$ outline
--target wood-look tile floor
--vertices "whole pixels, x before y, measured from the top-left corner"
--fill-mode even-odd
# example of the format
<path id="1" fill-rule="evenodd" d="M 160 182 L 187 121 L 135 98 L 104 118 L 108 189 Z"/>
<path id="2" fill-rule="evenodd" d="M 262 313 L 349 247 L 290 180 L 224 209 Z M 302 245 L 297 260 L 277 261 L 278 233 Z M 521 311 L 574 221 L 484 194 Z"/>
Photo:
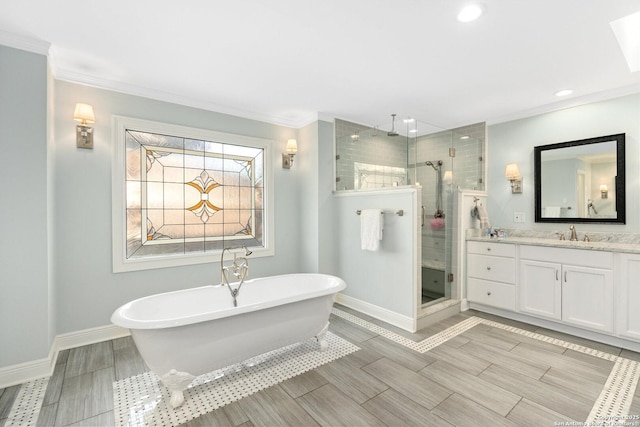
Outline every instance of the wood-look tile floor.
<path id="1" fill-rule="evenodd" d="M 186 426 L 520 426 L 553 426 L 560 422 L 582 422 L 587 418 L 611 371 L 613 362 L 507 331 L 480 324 L 424 353 L 418 353 L 340 317 L 331 315 L 330 331 L 357 345 L 361 350 L 259 392 L 188 422 Z M 145 372 L 147 368 L 129 337 L 60 352 L 54 373 L 49 382 L 37 425 L 50 426 L 114 426 L 113 397 L 113 382 Z M 525 324 L 472 311 L 461 313 L 415 334 L 411 334 L 346 308 L 339 308 L 416 341 L 420 341 L 472 316 L 478 316 L 634 360 L 640 361 L 640 354 Z M 0 427 L 4 426 L 20 386 L 0 390 Z M 635 390 L 629 414 L 640 415 L 640 391 Z"/>

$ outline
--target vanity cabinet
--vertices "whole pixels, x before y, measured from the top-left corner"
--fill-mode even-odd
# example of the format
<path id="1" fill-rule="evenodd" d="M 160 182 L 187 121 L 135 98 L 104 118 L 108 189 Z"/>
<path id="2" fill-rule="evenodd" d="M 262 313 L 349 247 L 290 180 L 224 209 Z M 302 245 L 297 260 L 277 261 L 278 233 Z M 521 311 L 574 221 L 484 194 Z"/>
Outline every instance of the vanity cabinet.
<path id="1" fill-rule="evenodd" d="M 467 240 L 467 272 L 466 277 L 467 299 L 472 308 L 523 321 L 640 352 L 640 264 L 640 252 L 637 246 L 613 246 L 604 250 L 607 244 L 597 247 L 581 242 L 563 242 L 538 244 L 521 239 L 508 241 Z"/>
<path id="2" fill-rule="evenodd" d="M 515 245 L 500 243 L 470 241 L 467 245 L 467 299 L 472 302 L 503 309 L 514 311 L 516 290 L 515 286 L 516 276 Z"/>
<path id="3" fill-rule="evenodd" d="M 524 313 L 553 320 L 558 320 L 570 325 L 610 334 L 614 332 L 613 256 L 611 252 L 543 247 L 522 245 L 520 251 L 517 311 Z"/>
<path id="4" fill-rule="evenodd" d="M 519 313 L 520 312 L 555 320 L 560 320 L 562 316 L 561 303 L 562 288 L 560 279 L 562 266 L 561 264 L 526 259 L 521 259 L 519 264 L 520 270 L 518 301 L 517 305 Z"/>
<path id="5" fill-rule="evenodd" d="M 616 313 L 617 335 L 618 337 L 640 341 L 640 299 L 640 254 L 633 254 L 621 253 L 619 256 L 619 264 L 616 270 L 620 272 L 617 281 L 617 290 Z"/>

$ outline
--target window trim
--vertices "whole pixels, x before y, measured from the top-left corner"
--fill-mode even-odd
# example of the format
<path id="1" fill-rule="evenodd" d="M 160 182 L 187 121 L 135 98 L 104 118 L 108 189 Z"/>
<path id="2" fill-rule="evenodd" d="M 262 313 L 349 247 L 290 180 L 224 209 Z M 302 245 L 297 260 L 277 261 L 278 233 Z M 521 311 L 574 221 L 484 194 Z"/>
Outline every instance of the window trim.
<path id="1" fill-rule="evenodd" d="M 264 233 L 263 239 L 264 247 L 251 247 L 253 257 L 273 256 L 275 252 L 274 243 L 274 183 L 272 153 L 273 141 L 266 139 L 202 129 L 123 116 L 113 116 L 112 125 L 113 134 L 112 181 L 112 252 L 114 273 L 191 265 L 219 261 L 220 250 L 199 254 L 170 255 L 156 256 L 143 259 L 126 259 L 126 170 L 125 159 L 126 151 L 125 134 L 126 130 L 132 130 L 239 145 L 264 149 L 263 189 Z"/>

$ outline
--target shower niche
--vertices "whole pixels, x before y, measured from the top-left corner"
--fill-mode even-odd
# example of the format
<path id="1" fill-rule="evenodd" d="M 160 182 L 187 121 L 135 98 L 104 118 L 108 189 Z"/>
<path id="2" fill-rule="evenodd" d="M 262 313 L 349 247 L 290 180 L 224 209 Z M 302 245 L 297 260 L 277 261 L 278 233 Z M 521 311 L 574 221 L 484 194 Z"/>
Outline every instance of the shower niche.
<path id="1" fill-rule="evenodd" d="M 417 266 L 420 288 L 419 304 L 424 308 L 452 298 L 458 298 L 451 285 L 455 268 L 452 264 L 452 239 L 455 234 L 453 228 L 456 223 L 452 217 L 455 190 L 484 190 L 484 160 L 486 125 L 482 123 L 446 130 L 416 119 L 391 116 L 388 124 L 377 126 L 368 126 L 337 119 L 335 123 L 336 158 L 336 191 L 352 191 L 409 186 L 415 186 L 421 189 L 422 196 L 420 237 L 421 247 L 421 264 Z"/>

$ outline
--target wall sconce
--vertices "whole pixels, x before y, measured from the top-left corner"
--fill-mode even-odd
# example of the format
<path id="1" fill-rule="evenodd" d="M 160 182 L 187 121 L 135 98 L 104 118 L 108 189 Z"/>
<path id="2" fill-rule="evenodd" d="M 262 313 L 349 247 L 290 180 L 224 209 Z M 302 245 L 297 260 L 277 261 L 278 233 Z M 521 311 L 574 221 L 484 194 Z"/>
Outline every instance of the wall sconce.
<path id="1" fill-rule="evenodd" d="M 285 169 L 290 169 L 293 163 L 293 159 L 297 151 L 297 143 L 296 139 L 289 139 L 287 143 L 286 149 L 286 153 L 282 153 L 282 167 Z"/>
<path id="2" fill-rule="evenodd" d="M 448 170 L 444 172 L 443 180 L 445 184 L 446 184 L 451 187 L 453 179 L 452 172 L 453 171 Z"/>
<path id="3" fill-rule="evenodd" d="M 603 199 L 607 199 L 608 197 L 608 188 L 606 184 L 601 184 L 603 185 L 600 185 L 601 198 Z"/>
<path id="4" fill-rule="evenodd" d="M 75 109 L 73 119 L 82 123 L 76 127 L 76 143 L 78 148 L 82 148 L 93 149 L 93 128 L 86 125 L 90 123 L 95 123 L 95 118 L 92 106 L 84 103 L 77 103 Z"/>
<path id="5" fill-rule="evenodd" d="M 518 193 L 522 193 L 522 177 L 519 170 L 517 163 L 512 163 L 506 165 L 505 175 L 510 182 L 512 191 L 513 194 Z"/>

